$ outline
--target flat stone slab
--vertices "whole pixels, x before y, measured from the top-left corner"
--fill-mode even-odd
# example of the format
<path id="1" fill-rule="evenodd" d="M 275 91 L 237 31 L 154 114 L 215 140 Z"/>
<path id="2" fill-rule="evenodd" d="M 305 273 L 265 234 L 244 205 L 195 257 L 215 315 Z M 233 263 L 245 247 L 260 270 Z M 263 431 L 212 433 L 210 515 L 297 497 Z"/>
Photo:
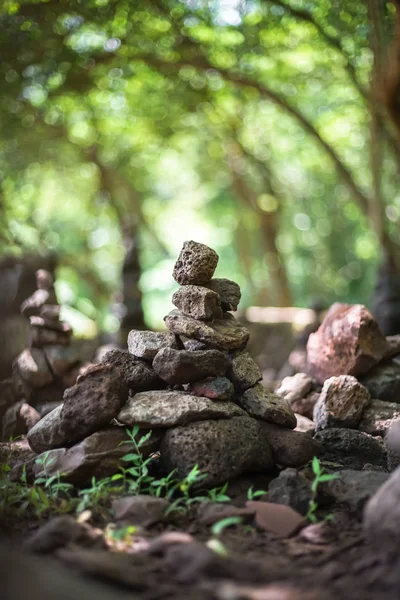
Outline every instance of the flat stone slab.
<path id="1" fill-rule="evenodd" d="M 245 326 L 228 313 L 224 315 L 222 319 L 217 319 L 212 322 L 201 322 L 185 315 L 177 310 L 173 310 L 164 319 L 167 326 L 170 331 L 178 335 L 183 335 L 189 338 L 193 338 L 208 345 L 213 348 L 224 350 L 234 350 L 244 348 L 249 338 L 249 332 Z"/>
<path id="2" fill-rule="evenodd" d="M 255 418 L 264 420 L 274 424 L 293 429 L 297 423 L 295 415 L 286 400 L 277 396 L 272 392 L 266 389 L 261 384 L 257 384 L 246 391 L 242 396 L 237 399 L 238 404 L 251 416 Z"/>
<path id="3" fill-rule="evenodd" d="M 341 376 L 329 378 L 324 384 L 318 400 L 314 407 L 313 418 L 317 430 L 332 427 L 345 427 L 356 428 L 361 418 L 362 413 L 369 403 L 370 397 L 369 391 L 357 381 L 355 377 L 347 375 L 341 375 Z"/>
<path id="4" fill-rule="evenodd" d="M 193 241 L 185 241 L 173 269 L 173 278 L 181 285 L 206 285 L 212 278 L 218 263 L 219 258 L 217 253 L 212 249 L 204 244 Z"/>
<path id="5" fill-rule="evenodd" d="M 135 330 L 130 330 L 128 337 L 128 349 L 130 354 L 137 358 L 141 358 L 150 361 L 152 361 L 160 350 L 164 348 L 178 348 L 175 335 L 168 332 L 159 332 Z"/>
<path id="6" fill-rule="evenodd" d="M 206 377 L 224 375 L 227 370 L 229 363 L 227 355 L 215 349 L 195 351 L 177 350 L 170 348 L 164 348 L 158 352 L 153 362 L 153 366 L 154 370 L 161 379 L 171 385 L 189 383 L 203 379 Z"/>
<path id="7" fill-rule="evenodd" d="M 208 398 L 194 396 L 185 392 L 173 391 L 149 391 L 139 393 L 131 397 L 116 417 L 119 423 L 131 426 L 137 424 L 141 427 L 150 428 L 166 428 L 208 419 L 225 419 L 237 416 L 242 416 L 246 413 L 231 401 L 214 401 Z"/>
<path id="8" fill-rule="evenodd" d="M 329 310 L 317 332 L 310 335 L 307 345 L 307 371 L 321 383 L 332 376 L 347 375 L 359 376 L 365 373 L 382 360 L 388 350 L 388 344 L 376 321 L 364 305 L 351 305 L 336 303 Z"/>

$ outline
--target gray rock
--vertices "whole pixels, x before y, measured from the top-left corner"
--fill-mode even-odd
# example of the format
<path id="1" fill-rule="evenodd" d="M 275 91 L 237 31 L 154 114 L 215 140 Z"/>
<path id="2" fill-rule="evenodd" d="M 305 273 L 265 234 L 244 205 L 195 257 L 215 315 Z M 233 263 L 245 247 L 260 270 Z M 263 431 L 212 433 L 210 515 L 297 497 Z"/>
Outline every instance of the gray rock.
<path id="1" fill-rule="evenodd" d="M 177 349 L 178 347 L 175 335 L 168 332 L 156 332 L 150 331 L 130 330 L 128 337 L 128 349 L 130 354 L 137 358 L 142 358 L 149 361 L 153 361 L 157 353 L 164 348 L 173 348 Z"/>
<path id="2" fill-rule="evenodd" d="M 205 343 L 211 347 L 223 350 L 230 350 L 243 349 L 249 338 L 249 333 L 248 329 L 228 313 L 224 314 L 222 319 L 217 319 L 212 322 L 202 322 L 184 315 L 177 310 L 173 310 L 164 319 L 167 326 L 170 331 L 178 335 L 183 335 L 189 338 L 194 338 L 199 341 Z"/>
<path id="3" fill-rule="evenodd" d="M 27 434 L 40 420 L 40 414 L 31 406 L 24 402 L 19 402 L 19 403 L 12 405 L 6 412 L 3 418 L 2 429 L 2 440 L 5 441 Z"/>
<path id="4" fill-rule="evenodd" d="M 207 350 L 190 352 L 185 350 L 177 350 L 170 348 L 164 348 L 158 352 L 153 362 L 153 367 L 158 376 L 170 385 L 189 383 L 203 379 L 206 377 L 224 375 L 227 370 L 229 363 L 227 356 L 218 350 Z"/>
<path id="5" fill-rule="evenodd" d="M 103 356 L 101 360 L 101 364 L 109 364 L 118 369 L 122 378 L 125 382 L 128 388 L 135 393 L 141 391 L 161 389 L 165 387 L 165 382 L 161 380 L 152 367 L 146 361 L 134 357 L 128 351 L 117 349 L 112 349 Z"/>
<path id="6" fill-rule="evenodd" d="M 171 429 L 166 432 L 161 447 L 162 462 L 167 473 L 176 468 L 176 478 L 185 478 L 196 464 L 207 477 L 201 482 L 200 487 L 212 487 L 223 484 L 230 479 L 247 471 L 269 471 L 273 466 L 270 446 L 261 429 L 259 422 L 248 417 L 234 417 L 228 420 L 203 421 L 184 426 Z"/>
<path id="7" fill-rule="evenodd" d="M 228 279 L 220 278 L 213 278 L 207 285 L 208 288 L 216 292 L 220 297 L 223 311 L 236 311 L 241 299 L 241 291 L 239 285 L 235 282 Z"/>
<path id="8" fill-rule="evenodd" d="M 271 445 L 273 457 L 275 463 L 284 467 L 298 467 L 303 465 L 310 461 L 315 456 L 319 456 L 321 449 L 321 445 L 314 439 L 310 435 L 284 428 L 264 422 L 260 422 L 262 429 L 262 435 L 266 437 Z"/>
<path id="9" fill-rule="evenodd" d="M 246 414 L 235 404 L 228 401 L 216 401 L 203 397 L 196 397 L 184 392 L 174 391 L 150 391 L 139 393 L 129 400 L 119 413 L 117 419 L 119 423 L 132 426 L 137 423 L 140 427 L 157 428 L 166 428 L 208 419 L 223 419 Z"/>
<path id="10" fill-rule="evenodd" d="M 188 285 L 183 285 L 178 291 L 173 294 L 172 302 L 182 313 L 195 319 L 204 320 L 211 320 L 222 317 L 222 312 L 221 303 L 219 295 L 215 292 L 202 286 Z"/>
<path id="11" fill-rule="evenodd" d="M 188 392 L 196 396 L 206 397 L 215 400 L 231 400 L 234 395 L 234 387 L 231 381 L 226 377 L 211 377 L 197 382 L 191 383 L 188 387 Z"/>
<path id="12" fill-rule="evenodd" d="M 304 516 L 307 513 L 312 495 L 310 482 L 300 475 L 296 469 L 292 468 L 287 468 L 282 471 L 277 478 L 271 481 L 268 488 L 268 502 L 282 504 L 291 507 Z"/>
<path id="13" fill-rule="evenodd" d="M 65 347 L 57 345 L 48 345 L 44 347 L 44 353 L 52 372 L 57 376 L 62 376 L 80 362 L 80 360 L 78 348 L 74 347 Z"/>
<path id="14" fill-rule="evenodd" d="M 42 526 L 29 537 L 25 543 L 25 549 L 32 553 L 45 554 L 50 553 L 73 542 L 77 542 L 86 535 L 86 530 L 83 524 L 78 523 L 72 516 L 66 515 L 62 515 L 53 518 Z"/>
<path id="15" fill-rule="evenodd" d="M 63 400 L 59 401 L 55 401 L 39 403 L 35 407 L 39 414 L 41 418 L 43 418 L 52 411 L 56 408 L 60 406 L 61 403 L 62 405 L 62 401 Z"/>
<path id="16" fill-rule="evenodd" d="M 55 321 L 59 321 L 60 317 L 60 306 L 56 304 L 45 304 L 41 307 L 39 316 L 45 319 L 47 319 Z"/>
<path id="17" fill-rule="evenodd" d="M 365 409 L 362 415 L 361 421 L 359 422 L 358 429 L 372 435 L 384 435 L 385 433 L 396 419 L 400 418 L 400 404 L 373 399 Z"/>
<path id="18" fill-rule="evenodd" d="M 169 505 L 168 499 L 151 496 L 147 494 L 146 495 L 126 496 L 121 498 L 117 498 L 112 501 L 112 510 L 114 511 L 116 520 L 132 523 L 140 526 L 147 527 L 164 519 L 165 512 Z"/>
<path id="19" fill-rule="evenodd" d="M 68 442 L 77 442 L 99 429 L 108 425 L 112 419 L 116 417 L 122 405 L 126 401 L 128 392 L 126 384 L 121 377 L 119 370 L 111 365 L 92 365 L 82 374 L 78 377 L 77 382 L 73 387 L 67 389 L 64 394 L 64 402 L 61 415 L 62 419 L 62 426 Z"/>
<path id="20" fill-rule="evenodd" d="M 130 453 L 135 452 L 135 448 L 124 428 L 114 426 L 99 431 L 89 436 L 81 442 L 69 448 L 51 450 L 36 457 L 32 470 L 34 476 L 39 477 L 44 475 L 42 458 L 46 457 L 45 473 L 48 477 L 62 473 L 62 481 L 72 483 L 77 485 L 90 481 L 92 477 L 101 478 L 108 477 L 118 472 L 120 466 L 128 467 L 130 463 L 122 462 L 122 457 Z M 158 450 L 162 437 L 162 432 L 153 432 L 148 440 L 141 445 L 140 450 L 143 457 L 147 457 Z M 146 431 L 140 431 L 135 438 L 137 442 L 146 433 Z"/>
<path id="21" fill-rule="evenodd" d="M 387 449 L 388 455 L 388 470 L 391 471 L 395 470 L 400 464 L 400 419 L 393 421 L 385 437 L 385 444 Z"/>
<path id="22" fill-rule="evenodd" d="M 13 364 L 13 373 L 15 378 L 21 377 L 27 384 L 27 385 L 35 388 L 44 386 L 51 383 L 53 380 L 53 376 L 51 372 L 44 353 L 41 349 L 35 348 L 31 348 L 23 351 L 17 358 Z"/>
<path id="23" fill-rule="evenodd" d="M 400 364 L 392 360 L 377 365 L 366 375 L 358 380 L 368 389 L 372 397 L 383 401 L 400 403 Z"/>
<path id="24" fill-rule="evenodd" d="M 363 521 L 364 529 L 367 538 L 373 545 L 373 547 L 385 553 L 395 552 L 397 556 L 400 539 L 400 468 L 397 468 L 376 492 L 368 502 L 365 508 Z"/>
<path id="25" fill-rule="evenodd" d="M 21 308 L 21 312 L 23 316 L 28 317 L 40 315 L 41 309 L 44 305 L 51 304 L 57 304 L 57 299 L 55 294 L 54 289 L 49 290 L 43 289 L 38 289 L 26 300 L 22 303 Z"/>
<path id="26" fill-rule="evenodd" d="M 357 513 L 363 509 L 365 504 L 376 492 L 379 488 L 389 477 L 387 473 L 380 471 L 362 471 L 350 469 L 349 470 L 337 471 L 338 478 L 321 484 L 320 491 L 324 494 L 331 497 L 338 503 L 345 504 L 347 508 Z"/>
<path id="27" fill-rule="evenodd" d="M 232 357 L 228 374 L 229 379 L 232 381 L 237 391 L 242 392 L 253 386 L 262 379 L 262 374 L 258 366 L 248 352 L 241 352 Z"/>
<path id="28" fill-rule="evenodd" d="M 194 351 L 203 350 L 207 350 L 211 348 L 207 345 L 207 344 L 194 339 L 189 339 L 184 342 L 184 349 L 191 352 Z"/>
<path id="29" fill-rule="evenodd" d="M 242 396 L 237 399 L 238 404 L 251 416 L 255 418 L 264 420 L 274 424 L 293 429 L 296 425 L 296 418 L 289 405 L 286 400 L 277 396 L 272 392 L 263 387 L 261 384 L 257 384 L 246 391 Z"/>
<path id="30" fill-rule="evenodd" d="M 361 470 L 366 463 L 386 467 L 387 459 L 383 440 L 360 431 L 342 428 L 331 428 L 319 432 L 315 434 L 314 439 L 321 443 L 323 447 L 321 459 L 337 463 L 347 468 Z"/>
<path id="31" fill-rule="evenodd" d="M 192 241 L 185 241 L 183 247 L 175 264 L 173 271 L 173 278 L 181 285 L 206 285 L 212 278 L 218 263 L 219 258 L 217 254 L 214 250 L 203 244 Z"/>
<path id="32" fill-rule="evenodd" d="M 71 328 L 70 325 L 65 322 L 57 320 L 44 318 L 40 316 L 34 316 L 30 317 L 30 326 L 32 327 L 47 329 L 52 330 L 63 333 L 69 334 L 73 333 Z"/>
<path id="33" fill-rule="evenodd" d="M 313 435 L 315 430 L 315 426 L 314 422 L 310 419 L 302 415 L 295 413 L 297 424 L 294 431 L 298 431 L 306 433 Z"/>
<path id="34" fill-rule="evenodd" d="M 295 375 L 284 378 L 279 387 L 275 391 L 276 395 L 285 398 L 290 404 L 294 401 L 302 399 L 312 390 L 313 384 L 312 378 L 308 375 L 304 373 L 296 373 Z"/>
<path id="35" fill-rule="evenodd" d="M 29 342 L 31 347 L 41 348 L 47 345 L 58 345 L 67 346 L 70 344 L 72 331 L 62 332 L 64 331 L 58 331 L 41 327 L 32 326 L 30 330 L 30 337 Z"/>
<path id="36" fill-rule="evenodd" d="M 56 408 L 40 420 L 28 433 L 27 438 L 30 446 L 35 452 L 40 453 L 49 449 L 62 447 L 63 445 L 67 445 L 68 441 L 62 429 L 62 420 L 61 416 L 63 405 L 61 404 Z"/>
<path id="37" fill-rule="evenodd" d="M 356 428 L 361 418 L 361 416 L 370 399 L 370 395 L 367 389 L 358 382 L 355 377 L 347 375 L 343 375 L 336 377 L 332 377 L 325 381 L 318 402 L 315 404 L 313 418 L 317 430 L 333 427 L 343 427 Z"/>

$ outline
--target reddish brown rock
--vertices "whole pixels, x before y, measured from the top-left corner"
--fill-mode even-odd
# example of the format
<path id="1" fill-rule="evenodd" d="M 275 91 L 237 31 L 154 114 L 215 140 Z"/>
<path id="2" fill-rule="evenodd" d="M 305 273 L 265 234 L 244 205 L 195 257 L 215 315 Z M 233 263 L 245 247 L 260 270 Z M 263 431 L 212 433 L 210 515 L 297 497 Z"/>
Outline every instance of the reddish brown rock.
<path id="1" fill-rule="evenodd" d="M 257 501 L 246 501 L 246 507 L 255 511 L 255 520 L 258 527 L 266 531 L 269 531 L 280 537 L 288 537 L 300 530 L 306 523 L 305 518 L 289 506 L 269 502 Z"/>
<path id="2" fill-rule="evenodd" d="M 360 375 L 366 372 L 383 358 L 388 350 L 388 344 L 376 321 L 364 305 L 350 305 L 335 303 L 328 312 L 317 332 L 310 335 L 307 347 L 308 372 L 321 383 L 332 376 L 347 375 Z"/>
<path id="3" fill-rule="evenodd" d="M 22 402 L 10 407 L 4 415 L 2 427 L 2 437 L 3 441 L 8 441 L 11 439 L 27 434 L 40 420 L 40 415 L 33 407 L 26 403 Z"/>

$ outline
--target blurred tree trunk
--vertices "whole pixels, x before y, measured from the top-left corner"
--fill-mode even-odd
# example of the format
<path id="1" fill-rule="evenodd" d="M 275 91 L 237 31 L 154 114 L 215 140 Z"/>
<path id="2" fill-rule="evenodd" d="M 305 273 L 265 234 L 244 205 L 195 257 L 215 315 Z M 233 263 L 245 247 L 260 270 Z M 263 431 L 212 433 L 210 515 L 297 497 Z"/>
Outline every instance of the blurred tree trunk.
<path id="1" fill-rule="evenodd" d="M 259 222 L 261 240 L 263 247 L 264 259 L 268 268 L 269 280 L 263 284 L 257 299 L 260 304 L 271 304 L 271 300 L 278 306 L 292 306 L 292 298 L 287 275 L 285 267 L 276 242 L 279 231 L 279 224 L 278 211 L 269 213 L 261 209 L 257 202 L 257 195 L 244 179 L 240 162 L 240 157 L 236 154 L 240 147 L 235 143 L 227 143 L 227 157 L 231 170 L 233 182 L 233 188 L 244 207 L 249 208 L 256 212 Z M 263 178 L 267 193 L 272 193 L 270 183 Z"/>
<path id="2" fill-rule="evenodd" d="M 141 273 L 139 250 L 139 227 L 141 220 L 141 211 L 140 200 L 132 186 L 122 177 L 114 167 L 104 164 L 98 154 L 97 149 L 92 147 L 90 151 L 90 159 L 97 165 L 100 175 L 100 187 L 109 194 L 110 200 L 118 219 L 122 240 L 125 250 L 125 256 L 122 267 L 122 287 L 121 294 L 117 296 L 118 316 L 120 320 L 119 343 L 126 344 L 128 334 L 131 329 L 145 329 L 144 317 L 142 303 L 142 296 L 139 284 Z"/>

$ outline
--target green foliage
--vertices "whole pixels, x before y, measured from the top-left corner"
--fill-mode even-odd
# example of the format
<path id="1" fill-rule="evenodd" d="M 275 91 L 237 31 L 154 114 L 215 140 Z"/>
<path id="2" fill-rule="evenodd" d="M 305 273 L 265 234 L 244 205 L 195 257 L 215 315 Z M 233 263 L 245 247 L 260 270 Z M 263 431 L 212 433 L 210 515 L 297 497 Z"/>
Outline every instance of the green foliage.
<path id="1" fill-rule="evenodd" d="M 318 488 L 321 483 L 331 481 L 339 478 L 339 474 L 330 474 L 324 473 L 324 470 L 321 466 L 319 459 L 315 456 L 312 461 L 312 469 L 314 474 L 314 478 L 311 486 L 312 496 L 309 503 L 309 507 L 306 516 L 307 519 L 314 523 L 318 522 L 316 512 L 318 508 L 318 504 L 316 500 L 318 493 Z M 327 515 L 323 520 L 331 520 L 332 515 Z"/>
<path id="2" fill-rule="evenodd" d="M 241 524 L 243 521 L 242 517 L 236 516 L 231 516 L 233 517 L 228 517 L 214 523 L 211 529 L 213 535 L 216 537 L 220 536 L 223 531 L 227 528 L 236 525 Z"/>
<path id="3" fill-rule="evenodd" d="M 330 0 L 237 2 L 228 8 L 221 2 L 106 2 L 34 2 L 22 0 L 18 3 L 7 2 L 1 9 L 0 133 L 0 251 L 18 253 L 23 251 L 56 252 L 59 256 L 59 289 L 77 329 L 89 335 L 98 325 L 112 331 L 117 319 L 107 311 L 111 293 L 118 289 L 123 253 L 122 239 L 129 230 L 139 246 L 143 274 L 140 282 L 149 324 L 160 325 L 165 311 L 165 298 L 173 289 L 170 275 L 172 260 L 185 238 L 200 239 L 216 247 L 221 256 L 221 275 L 237 279 L 244 287 L 243 306 L 260 302 L 277 303 L 276 266 L 270 255 L 277 251 L 280 264 L 285 265 L 296 305 L 306 305 L 314 295 L 351 302 L 368 299 L 378 258 L 376 237 L 357 203 L 355 188 L 368 199 L 374 195 L 369 158 L 369 105 L 366 100 L 373 59 L 368 40 L 369 23 L 364 3 Z M 397 155 L 384 135 L 382 175 L 383 209 L 390 236 L 395 236 L 400 216 Z M 276 233 L 276 250 L 269 246 L 264 226 L 267 222 Z M 394 18 L 389 11 L 384 26 L 389 36 Z M 336 157 L 354 186 L 349 185 L 332 157 Z M 246 199 L 240 194 L 247 187 Z"/>
<path id="4" fill-rule="evenodd" d="M 258 497 L 263 496 L 263 495 L 268 493 L 267 491 L 263 490 L 253 490 L 253 486 L 252 486 L 248 489 L 247 494 L 247 499 L 250 501 L 254 500 Z"/>

